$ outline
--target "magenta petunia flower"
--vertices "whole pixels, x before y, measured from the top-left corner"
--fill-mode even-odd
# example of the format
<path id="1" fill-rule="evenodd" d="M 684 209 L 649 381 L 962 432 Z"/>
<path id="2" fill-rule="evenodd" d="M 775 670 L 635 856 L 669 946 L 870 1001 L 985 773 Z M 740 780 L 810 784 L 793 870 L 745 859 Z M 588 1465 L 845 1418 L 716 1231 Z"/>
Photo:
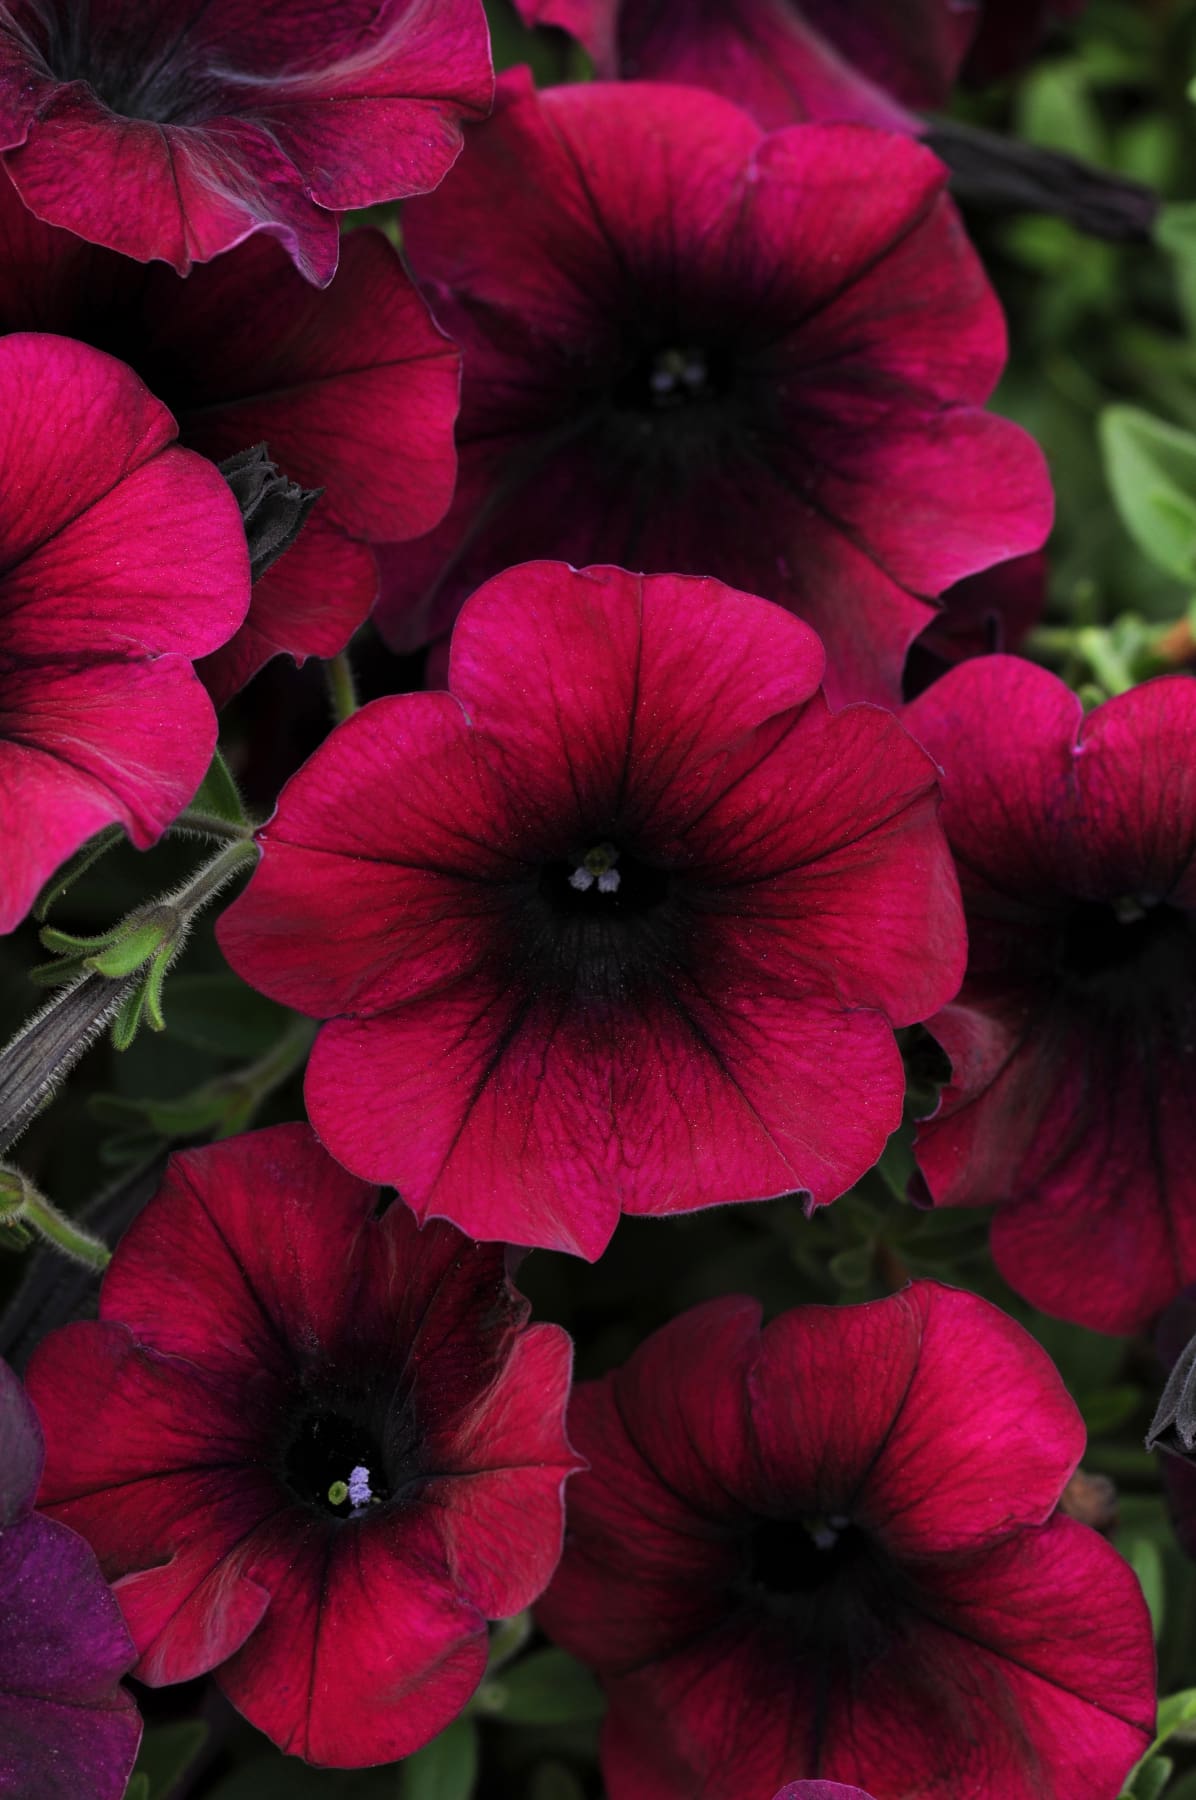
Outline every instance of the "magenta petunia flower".
<path id="1" fill-rule="evenodd" d="M 932 1199 L 942 1205 L 996 1205 L 991 1250 L 1004 1277 L 1037 1307 L 1094 1329 L 1123 1333 L 1145 1326 L 1196 1273 L 1196 934 L 1196 683 L 1181 675 L 1152 681 L 1084 715 L 1080 702 L 1055 676 L 1015 658 L 991 657 L 967 663 L 947 674 L 907 709 L 906 723 L 944 768 L 945 824 L 958 861 L 968 917 L 970 967 L 962 992 L 929 1026 L 951 1060 L 952 1074 L 938 1112 L 920 1127 L 915 1154 Z"/>
<path id="2" fill-rule="evenodd" d="M 582 85 L 536 94 L 519 71 L 501 82 L 496 112 L 438 194 L 406 209 L 405 244 L 439 319 L 464 348 L 459 490 L 445 523 L 425 540 L 384 556 L 379 622 L 395 646 L 410 647 L 442 635 L 468 592 L 502 568 L 536 556 L 710 576 L 790 606 L 823 636 L 832 698 L 898 700 L 905 650 L 934 615 L 932 597 L 976 570 L 1041 545 L 1052 513 L 1042 454 L 1019 428 L 982 410 L 1006 357 L 1003 325 L 994 294 L 943 190 L 946 170 L 915 142 L 853 127 L 796 127 L 767 137 L 740 111 L 712 94 L 650 85 Z"/>
<path id="3" fill-rule="evenodd" d="M 511 1285 L 505 1248 L 476 1246 L 445 1224 L 419 1230 L 410 1213 L 333 1164 L 304 1125 L 276 1127 L 174 1157 L 160 1192 L 122 1240 L 103 1284 L 99 1322 L 65 1326 L 39 1345 L 28 1375 L 48 1440 L 40 1506 L 89 1538 L 114 1586 L 140 1655 L 136 1675 L 154 1686 L 212 1671 L 233 1704 L 286 1751 L 341 1768 L 397 1759 L 420 1747 L 456 1715 L 481 1679 L 487 1656 L 486 1620 L 514 1615 L 541 1593 L 561 1554 L 564 1479 L 578 1466 L 563 1433 L 572 1346 L 560 1327 L 527 1324 L 528 1304 Z"/>
<path id="4" fill-rule="evenodd" d="M 0 840 L 0 932 L 15 928 L 54 869 L 95 831 L 117 821 L 141 849 L 152 844 L 195 794 L 217 742 L 215 715 L 191 660 L 219 648 L 241 624 L 249 601 L 249 560 L 239 509 L 222 476 L 202 458 L 173 446 L 175 421 L 132 372 L 108 356 L 63 338 L 21 332 L 0 340 L 0 621 Z"/>
<path id="5" fill-rule="evenodd" d="M 200 671 L 220 703 L 274 654 L 332 656 L 344 646 L 377 597 L 377 568 L 366 542 L 420 535 L 441 519 L 451 499 L 457 467 L 452 432 L 458 404 L 459 354 L 434 324 L 387 241 L 371 230 L 348 235 L 338 276 L 324 293 L 303 282 L 276 245 L 255 239 L 184 281 L 163 267 L 147 269 L 34 219 L 0 169 L 0 330 L 48 329 L 87 341 L 129 363 L 176 415 L 183 442 L 218 461 L 264 440 L 283 472 L 306 487 L 325 490 L 297 541 L 255 584 L 246 624 Z"/>
<path id="6" fill-rule="evenodd" d="M 975 34 L 983 0 L 736 0 L 732 6 L 693 0 L 515 0 L 526 24 L 558 26 L 579 40 L 593 58 L 598 76 L 677 82 L 710 89 L 739 104 L 769 130 L 798 121 L 857 122 L 911 132 L 923 128 L 915 113 L 944 106 Z"/>
<path id="7" fill-rule="evenodd" d="M 1115 1800 L 1122 1779 L 1150 1741 L 1155 1703 L 1151 1624 L 1129 1565 L 1098 1534 L 1055 1511 L 1084 1445 L 1083 1422 L 1046 1355 L 1020 1327 L 976 1296 L 920 1281 L 893 1297 L 857 1307 L 798 1307 L 761 1329 L 757 1303 L 732 1297 L 699 1306 L 655 1333 L 620 1370 L 576 1390 L 569 1429 L 591 1467 L 572 1483 L 565 1557 L 537 1614 L 549 1635 L 601 1674 L 610 1705 L 602 1743 L 609 1800 L 742 1800 L 809 1772 L 897 1800 Z"/>
<path id="8" fill-rule="evenodd" d="M 138 1751 L 141 1729 L 136 1707 L 119 1680 L 135 1662 L 134 1646 L 88 1545 L 73 1531 L 32 1511 L 44 1460 L 39 1421 L 17 1377 L 0 1361 L 0 1704 L 0 1800 L 121 1800 Z"/>
<path id="9" fill-rule="evenodd" d="M 474 595 L 453 636 L 449 693 L 377 700 L 335 731 L 283 792 L 251 884 L 220 920 L 220 942 L 235 969 L 260 989 L 324 1020 L 306 1077 L 309 1114 L 324 1143 L 354 1172 L 395 1185 L 420 1217 L 447 1216 L 472 1235 L 600 1255 L 622 1209 L 651 1214 L 803 1190 L 815 1205 L 834 1199 L 874 1161 L 900 1117 L 903 1077 L 891 1027 L 924 1017 L 957 988 L 963 949 L 954 878 L 938 824 L 934 770 L 891 715 L 863 706 L 830 715 L 818 687 L 823 655 L 811 631 L 781 609 L 711 582 L 542 564 L 509 571 Z"/>
<path id="10" fill-rule="evenodd" d="M 338 0 L 337 6 L 297 6 L 287 0 L 10 0 L 0 13 L 0 154 L 22 198 L 38 217 L 142 262 L 163 259 L 182 274 L 260 231 L 278 238 L 305 277 L 325 286 L 338 266 L 338 211 L 424 192 L 436 185 L 460 151 L 462 121 L 486 115 L 494 85 L 481 0 Z"/>

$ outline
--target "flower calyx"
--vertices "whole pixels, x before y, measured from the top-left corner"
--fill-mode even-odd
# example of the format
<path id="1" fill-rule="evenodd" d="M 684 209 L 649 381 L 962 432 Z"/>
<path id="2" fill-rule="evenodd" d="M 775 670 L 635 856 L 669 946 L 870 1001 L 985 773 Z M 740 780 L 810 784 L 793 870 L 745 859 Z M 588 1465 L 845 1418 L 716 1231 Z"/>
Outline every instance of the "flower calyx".
<path id="1" fill-rule="evenodd" d="M 286 476 L 271 459 L 264 441 L 225 459 L 217 465 L 239 504 L 249 547 L 252 583 L 256 583 L 271 565 L 294 543 L 324 489 L 306 489 Z"/>

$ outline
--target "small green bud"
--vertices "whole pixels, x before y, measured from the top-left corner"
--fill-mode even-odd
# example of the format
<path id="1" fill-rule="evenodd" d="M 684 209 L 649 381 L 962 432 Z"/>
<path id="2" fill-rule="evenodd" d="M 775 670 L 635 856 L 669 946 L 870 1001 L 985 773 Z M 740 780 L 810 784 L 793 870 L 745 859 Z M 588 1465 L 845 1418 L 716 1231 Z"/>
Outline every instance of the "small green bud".
<path id="1" fill-rule="evenodd" d="M 328 1491 L 328 1498 L 329 1504 L 335 1507 L 343 1504 L 349 1499 L 349 1491 L 348 1484 L 341 1479 L 332 1483 Z"/>
<path id="2" fill-rule="evenodd" d="M 109 947 L 87 957 L 86 964 L 100 973 L 113 978 L 134 972 L 158 952 L 168 940 L 171 922 L 160 917 L 114 934 Z"/>

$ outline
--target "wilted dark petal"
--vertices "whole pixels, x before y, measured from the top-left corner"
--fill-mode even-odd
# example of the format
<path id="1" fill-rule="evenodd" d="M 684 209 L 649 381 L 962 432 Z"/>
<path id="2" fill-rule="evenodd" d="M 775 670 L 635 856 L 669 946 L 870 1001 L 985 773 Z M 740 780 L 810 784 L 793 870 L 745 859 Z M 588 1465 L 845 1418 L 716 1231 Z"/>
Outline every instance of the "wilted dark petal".
<path id="1" fill-rule="evenodd" d="M 0 1361 L 0 1532 L 32 1510 L 43 1463 L 42 1433 L 36 1413 L 19 1379 L 4 1363 Z"/>
<path id="2" fill-rule="evenodd" d="M 0 1533 L 0 1593 L 5 1627 L 0 1635 L 0 1796 L 13 1800 L 121 1800 L 137 1754 L 142 1726 L 132 1696 L 118 1683 L 136 1661 L 133 1644 L 90 1548 L 75 1531 L 34 1515 L 5 1524 Z"/>

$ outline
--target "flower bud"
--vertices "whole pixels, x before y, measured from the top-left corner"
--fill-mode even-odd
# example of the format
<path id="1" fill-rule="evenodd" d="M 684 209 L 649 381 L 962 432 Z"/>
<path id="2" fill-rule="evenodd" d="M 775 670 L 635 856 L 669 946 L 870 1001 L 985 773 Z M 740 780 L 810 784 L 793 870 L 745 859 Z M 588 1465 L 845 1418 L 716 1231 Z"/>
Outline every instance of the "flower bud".
<path id="1" fill-rule="evenodd" d="M 240 506 L 250 553 L 252 582 L 256 583 L 267 569 L 294 543 L 323 489 L 308 490 L 291 481 L 272 461 L 263 442 L 223 460 L 218 466 Z"/>

